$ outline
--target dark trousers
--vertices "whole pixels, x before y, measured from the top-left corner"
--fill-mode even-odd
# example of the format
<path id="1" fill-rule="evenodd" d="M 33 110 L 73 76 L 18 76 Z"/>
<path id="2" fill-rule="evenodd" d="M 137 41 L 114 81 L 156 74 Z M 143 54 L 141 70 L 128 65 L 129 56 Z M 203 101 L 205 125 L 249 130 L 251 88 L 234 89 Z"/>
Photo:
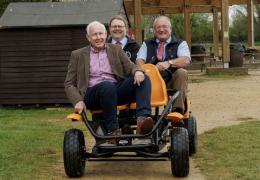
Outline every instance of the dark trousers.
<path id="1" fill-rule="evenodd" d="M 94 109 L 102 109 L 103 113 L 103 118 L 105 122 L 106 129 L 111 132 L 119 128 L 119 124 L 117 118 L 117 110 L 116 106 L 119 105 L 128 104 L 135 101 L 137 105 L 136 110 L 136 117 L 145 116 L 149 116 L 151 113 L 150 101 L 151 93 L 151 83 L 149 77 L 145 76 L 145 80 L 141 84 L 140 86 L 135 85 L 133 76 L 132 76 L 124 80 L 116 83 L 114 83 L 107 81 L 102 82 L 92 87 L 88 88 L 84 100 L 88 109 L 96 110 Z"/>

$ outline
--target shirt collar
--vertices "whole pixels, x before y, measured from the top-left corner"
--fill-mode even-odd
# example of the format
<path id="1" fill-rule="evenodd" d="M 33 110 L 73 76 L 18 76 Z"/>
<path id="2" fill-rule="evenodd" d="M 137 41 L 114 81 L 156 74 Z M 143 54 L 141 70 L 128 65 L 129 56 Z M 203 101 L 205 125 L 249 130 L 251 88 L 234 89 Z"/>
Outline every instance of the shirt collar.
<path id="1" fill-rule="evenodd" d="M 105 50 L 107 47 L 106 43 L 104 47 L 105 48 L 99 49 L 99 50 L 92 47 L 92 44 L 90 47 L 91 52 L 94 53 L 98 53 Z"/>
<path id="2" fill-rule="evenodd" d="M 171 41 L 171 36 L 167 39 L 165 44 L 169 44 Z M 159 39 L 156 38 L 156 42 L 159 44 L 160 43 Z"/>
<path id="3" fill-rule="evenodd" d="M 127 39 L 128 41 L 127 37 L 125 37 L 120 41 L 119 41 L 121 44 L 122 50 L 127 43 Z M 111 43 L 114 44 L 116 43 L 116 40 L 112 38 L 112 39 Z"/>

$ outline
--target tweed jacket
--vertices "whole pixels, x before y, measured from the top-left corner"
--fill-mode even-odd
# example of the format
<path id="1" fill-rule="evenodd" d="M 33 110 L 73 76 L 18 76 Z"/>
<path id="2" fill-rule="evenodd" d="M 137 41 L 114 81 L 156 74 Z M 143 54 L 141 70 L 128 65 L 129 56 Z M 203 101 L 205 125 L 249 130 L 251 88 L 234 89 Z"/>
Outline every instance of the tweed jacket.
<path id="1" fill-rule="evenodd" d="M 83 101 L 85 96 L 88 85 L 89 80 L 90 58 L 90 45 L 74 51 L 72 51 L 66 77 L 64 84 L 66 94 L 70 102 L 74 105 L 79 101 Z M 142 71 L 141 67 L 138 66 L 131 62 L 123 50 L 119 46 L 107 43 L 106 46 L 107 55 L 113 74 L 114 72 L 115 77 L 118 81 L 122 80 L 134 74 L 138 70 Z"/>

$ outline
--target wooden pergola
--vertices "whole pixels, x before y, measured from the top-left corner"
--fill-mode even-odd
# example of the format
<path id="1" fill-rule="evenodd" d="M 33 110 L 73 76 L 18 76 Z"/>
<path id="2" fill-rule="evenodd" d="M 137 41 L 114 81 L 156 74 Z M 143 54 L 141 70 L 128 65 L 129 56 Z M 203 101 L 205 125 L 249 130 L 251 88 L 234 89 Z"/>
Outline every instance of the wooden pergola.
<path id="1" fill-rule="evenodd" d="M 248 46 L 254 47 L 254 37 L 253 8 L 254 4 L 260 4 L 260 0 L 124 0 L 124 4 L 128 15 L 134 15 L 134 25 L 135 37 L 137 42 L 141 43 L 142 39 L 141 19 L 142 15 L 165 14 L 169 14 L 184 13 L 184 35 L 185 39 L 190 47 L 191 43 L 191 36 L 190 13 L 213 13 L 213 49 L 215 57 L 219 57 L 218 46 L 219 42 L 218 41 L 219 34 L 218 23 L 218 13 L 221 12 L 221 26 L 222 48 L 222 59 L 224 64 L 224 68 L 228 68 L 230 59 L 229 40 L 229 6 L 236 5 L 247 4 L 248 22 Z"/>

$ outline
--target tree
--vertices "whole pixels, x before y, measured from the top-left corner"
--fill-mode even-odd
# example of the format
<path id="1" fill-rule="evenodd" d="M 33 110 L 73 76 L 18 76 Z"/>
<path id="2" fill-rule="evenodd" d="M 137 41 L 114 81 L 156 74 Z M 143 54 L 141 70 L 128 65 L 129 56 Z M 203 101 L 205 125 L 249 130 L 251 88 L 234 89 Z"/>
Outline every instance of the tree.
<path id="1" fill-rule="evenodd" d="M 247 15 L 246 10 L 247 12 L 246 6 L 241 6 L 241 7 L 239 10 L 238 8 L 236 12 L 232 17 L 232 23 L 230 27 L 230 40 L 234 42 L 246 42 L 247 40 L 247 31 L 248 33 L 247 26 L 248 21 L 247 19 Z M 260 5 L 255 5 L 254 12 L 254 29 L 255 41 L 260 41 L 260 19 L 259 21 L 260 13 Z"/>
<path id="2" fill-rule="evenodd" d="M 213 33 L 212 24 L 212 18 L 209 17 L 213 17 L 208 14 L 191 14 L 191 34 L 192 42 L 199 42 L 197 43 L 206 42 L 212 42 L 213 38 L 213 36 L 212 31 Z"/>
<path id="3" fill-rule="evenodd" d="M 232 16 L 232 23 L 230 29 L 230 41 L 233 42 L 245 42 L 247 38 L 247 18 L 242 10 L 237 9 L 236 13 Z"/>
<path id="4" fill-rule="evenodd" d="M 260 41 L 260 5 L 256 5 L 255 8 L 254 25 L 255 24 L 254 28 L 255 32 L 255 41 Z"/>
<path id="5" fill-rule="evenodd" d="M 171 21 L 172 27 L 172 31 L 175 36 L 179 38 L 182 38 L 183 40 L 184 36 L 184 18 L 183 14 L 172 14 L 170 15 L 169 16 L 169 17 Z"/>
<path id="6" fill-rule="evenodd" d="M 195 13 L 190 15 L 191 30 L 191 34 L 192 42 L 207 42 L 212 41 L 212 24 L 208 14 L 201 14 Z M 173 15 L 169 15 L 169 18 L 171 19 L 172 27 L 173 25 L 172 30 L 174 35 L 180 38 L 184 38 L 184 18 L 183 14 L 177 14 Z"/>

